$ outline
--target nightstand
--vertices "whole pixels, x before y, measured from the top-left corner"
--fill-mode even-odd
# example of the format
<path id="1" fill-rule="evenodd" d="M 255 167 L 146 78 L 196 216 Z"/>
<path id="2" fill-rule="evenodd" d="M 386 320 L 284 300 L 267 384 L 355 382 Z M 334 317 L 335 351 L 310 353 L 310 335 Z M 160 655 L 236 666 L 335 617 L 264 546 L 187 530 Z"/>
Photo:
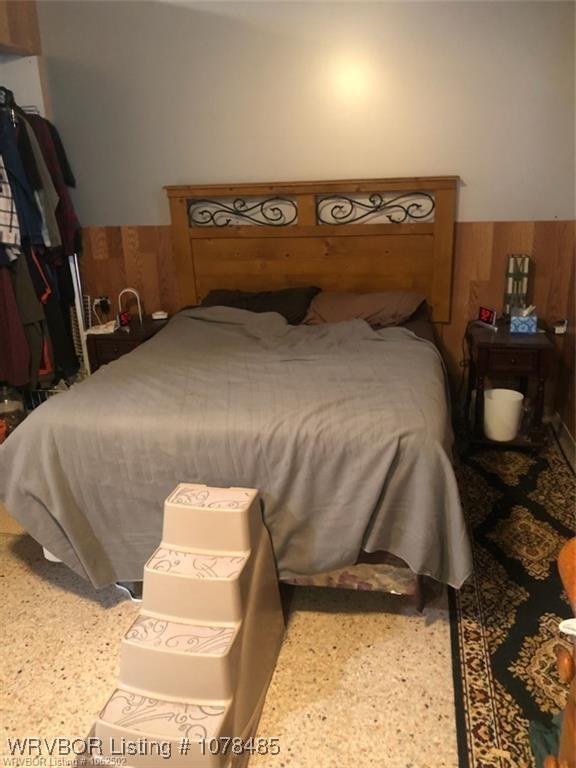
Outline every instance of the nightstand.
<path id="1" fill-rule="evenodd" d="M 470 367 L 468 385 L 468 407 L 475 388 L 476 398 L 472 423 L 472 442 L 499 445 L 485 437 L 483 430 L 484 391 L 487 377 L 498 387 L 498 380 L 520 379 L 520 390 L 525 396 L 528 392 L 529 381 L 534 381 L 534 388 L 532 418 L 525 432 L 520 434 L 515 440 L 501 444 L 531 447 L 536 447 L 542 444 L 544 436 L 542 420 L 544 404 L 545 384 L 549 375 L 554 345 L 545 333 L 527 334 L 511 334 L 507 326 L 501 326 L 496 331 L 478 323 L 470 323 L 466 335 L 470 358 Z"/>
<path id="2" fill-rule="evenodd" d="M 87 334 L 87 344 L 91 373 L 95 372 L 98 368 L 125 355 L 153 336 L 167 324 L 168 320 L 154 320 L 146 315 L 141 326 L 139 319 L 133 319 L 130 324 L 130 332 L 120 330 L 107 334 Z"/>

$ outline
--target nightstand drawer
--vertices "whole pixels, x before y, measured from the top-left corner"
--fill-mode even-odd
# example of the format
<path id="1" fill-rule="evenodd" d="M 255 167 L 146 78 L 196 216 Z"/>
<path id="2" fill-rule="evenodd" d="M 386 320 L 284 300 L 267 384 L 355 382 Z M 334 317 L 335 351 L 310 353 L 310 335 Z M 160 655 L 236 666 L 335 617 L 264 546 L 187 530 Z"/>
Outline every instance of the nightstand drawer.
<path id="1" fill-rule="evenodd" d="M 489 367 L 491 371 L 500 371 L 510 373 L 516 373 L 514 372 L 529 374 L 537 371 L 538 365 L 538 352 L 534 350 L 514 349 L 497 349 L 490 350 L 489 363 Z"/>

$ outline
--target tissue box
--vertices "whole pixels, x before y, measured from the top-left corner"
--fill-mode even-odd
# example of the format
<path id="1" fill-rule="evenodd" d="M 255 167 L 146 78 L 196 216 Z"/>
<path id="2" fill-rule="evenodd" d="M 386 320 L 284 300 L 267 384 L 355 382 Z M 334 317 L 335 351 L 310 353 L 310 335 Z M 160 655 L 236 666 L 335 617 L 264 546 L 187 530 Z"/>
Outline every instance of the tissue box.
<path id="1" fill-rule="evenodd" d="M 525 317 L 518 315 L 513 312 L 513 313 L 510 319 L 510 333 L 537 333 L 538 320 L 537 316 L 533 313 Z"/>

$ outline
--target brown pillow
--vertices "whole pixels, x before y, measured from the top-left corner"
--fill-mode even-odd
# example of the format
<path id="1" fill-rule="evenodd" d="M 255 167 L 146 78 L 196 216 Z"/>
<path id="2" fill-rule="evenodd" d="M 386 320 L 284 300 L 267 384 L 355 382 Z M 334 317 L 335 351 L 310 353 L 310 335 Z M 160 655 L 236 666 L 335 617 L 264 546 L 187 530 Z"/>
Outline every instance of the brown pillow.
<path id="1" fill-rule="evenodd" d="M 418 308 L 424 300 L 423 296 L 414 292 L 398 291 L 386 291 L 388 292 L 359 294 L 343 292 L 321 292 L 313 298 L 303 323 L 308 324 L 318 324 L 330 322 L 339 322 L 354 319 L 362 319 L 374 327 L 395 326 L 407 320 Z"/>

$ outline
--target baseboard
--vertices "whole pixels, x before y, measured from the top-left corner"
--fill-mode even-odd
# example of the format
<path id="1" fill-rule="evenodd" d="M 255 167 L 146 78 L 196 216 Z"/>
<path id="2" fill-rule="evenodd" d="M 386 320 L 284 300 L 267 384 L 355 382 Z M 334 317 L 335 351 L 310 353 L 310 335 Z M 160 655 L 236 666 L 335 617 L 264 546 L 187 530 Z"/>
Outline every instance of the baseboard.
<path id="1" fill-rule="evenodd" d="M 570 432 L 566 424 L 562 421 L 561 416 L 555 412 L 551 419 L 551 423 L 555 432 L 561 447 L 573 470 L 576 470 L 576 446 L 575 439 Z"/>

